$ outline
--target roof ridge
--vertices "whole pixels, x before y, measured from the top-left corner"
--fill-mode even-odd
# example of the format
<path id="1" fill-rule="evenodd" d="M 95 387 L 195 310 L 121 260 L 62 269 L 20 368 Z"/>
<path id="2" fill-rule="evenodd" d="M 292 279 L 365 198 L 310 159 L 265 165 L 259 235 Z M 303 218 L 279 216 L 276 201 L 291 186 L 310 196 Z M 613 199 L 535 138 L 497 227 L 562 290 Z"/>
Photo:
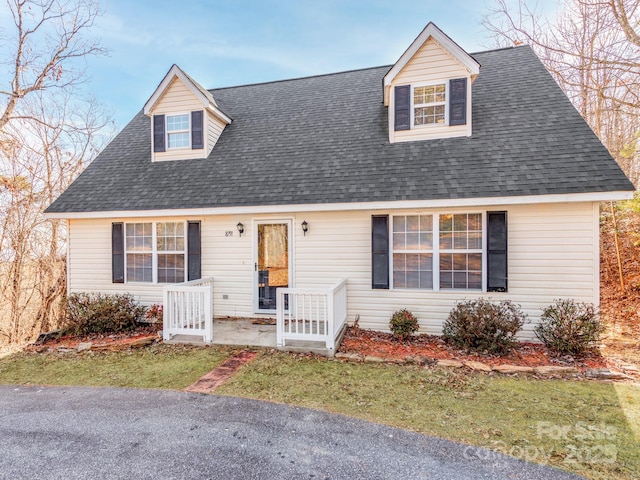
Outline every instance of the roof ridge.
<path id="1" fill-rule="evenodd" d="M 520 45 L 516 45 L 504 47 L 502 47 L 486 50 L 470 53 L 470 55 L 476 55 L 480 54 L 489 53 L 500 51 L 515 49 L 523 47 L 531 47 L 527 44 L 522 44 Z"/>
<path id="2" fill-rule="evenodd" d="M 251 83 L 212 88 L 206 89 L 210 93 L 214 91 L 237 88 L 273 84 L 299 80 L 332 76 L 355 72 L 385 68 L 391 68 L 395 64 L 388 64 L 369 67 L 365 67 L 346 70 L 335 72 L 326 73 L 296 77 L 260 82 L 255 82 Z M 470 56 L 505 50 L 509 50 L 529 46 L 528 44 L 522 44 L 524 45 L 510 46 L 480 51 L 469 53 Z"/>
<path id="3" fill-rule="evenodd" d="M 233 85 L 230 86 L 207 89 L 210 93 L 214 91 L 237 88 L 271 84 L 287 82 L 296 80 L 300 80 L 346 74 L 348 73 L 387 68 L 391 67 L 393 65 L 378 65 L 380 66 L 366 67 L 335 72 L 297 77 L 261 82 L 256 82 L 247 84 Z"/>

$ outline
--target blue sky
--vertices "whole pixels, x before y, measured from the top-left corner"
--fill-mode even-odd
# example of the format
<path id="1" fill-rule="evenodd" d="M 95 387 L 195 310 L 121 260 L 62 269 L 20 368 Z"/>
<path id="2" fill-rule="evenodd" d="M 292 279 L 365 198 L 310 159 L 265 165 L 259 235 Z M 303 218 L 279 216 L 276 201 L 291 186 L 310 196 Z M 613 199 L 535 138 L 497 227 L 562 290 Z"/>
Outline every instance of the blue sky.
<path id="1" fill-rule="evenodd" d="M 90 58 L 88 62 L 89 81 L 84 87 L 87 93 L 98 98 L 113 115 L 118 129 L 122 128 L 143 106 L 172 64 L 176 63 L 204 87 L 213 88 L 313 75 L 394 63 L 429 21 L 433 21 L 468 52 L 484 50 L 489 43 L 479 22 L 493 0 L 184 0 L 180 2 L 164 0 L 100 0 L 104 12 L 92 32 L 110 52 L 106 57 Z"/>

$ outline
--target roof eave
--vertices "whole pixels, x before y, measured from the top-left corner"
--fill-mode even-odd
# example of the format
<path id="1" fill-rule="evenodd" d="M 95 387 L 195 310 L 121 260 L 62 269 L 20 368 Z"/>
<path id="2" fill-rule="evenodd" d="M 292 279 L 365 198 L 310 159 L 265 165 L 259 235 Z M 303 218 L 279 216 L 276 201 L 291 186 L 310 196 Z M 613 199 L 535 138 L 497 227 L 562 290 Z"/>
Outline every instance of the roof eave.
<path id="1" fill-rule="evenodd" d="M 136 210 L 124 210 L 77 212 L 45 212 L 45 217 L 49 219 L 69 219 L 158 217 L 245 214 L 271 214 L 305 212 L 320 212 L 371 210 L 411 209 L 422 208 L 447 208 L 480 207 L 537 204 L 591 202 L 598 202 L 624 200 L 633 199 L 634 190 L 621 190 L 619 191 L 534 195 L 502 197 L 494 197 L 418 200 L 383 201 L 371 202 L 263 205 L 190 208 Z"/>

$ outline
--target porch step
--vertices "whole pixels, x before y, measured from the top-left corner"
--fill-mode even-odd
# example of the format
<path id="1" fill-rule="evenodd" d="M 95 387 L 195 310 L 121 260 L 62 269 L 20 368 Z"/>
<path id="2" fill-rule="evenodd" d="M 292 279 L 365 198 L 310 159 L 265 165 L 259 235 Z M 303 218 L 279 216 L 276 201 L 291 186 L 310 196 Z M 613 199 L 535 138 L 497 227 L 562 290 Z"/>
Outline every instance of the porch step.
<path id="1" fill-rule="evenodd" d="M 324 346 L 324 342 L 293 340 L 287 340 L 287 345 L 283 346 L 277 346 L 276 348 L 281 351 L 297 353 L 312 353 L 318 355 L 329 357 L 334 357 L 336 352 L 342 341 L 346 332 L 346 323 L 341 329 L 336 339 L 335 346 L 336 347 L 334 351 L 329 350 Z"/>
<path id="2" fill-rule="evenodd" d="M 180 335 L 175 335 L 169 340 L 163 340 L 163 343 L 168 344 L 189 344 L 201 346 L 207 345 L 203 340 L 203 335 L 186 335 L 178 334 Z"/>
<path id="3" fill-rule="evenodd" d="M 305 354 L 306 353 L 310 353 L 321 356 L 332 357 L 334 356 L 335 352 L 332 352 L 325 348 L 321 342 L 298 342 L 305 345 L 292 345 L 280 346 L 276 347 L 279 351 Z"/>

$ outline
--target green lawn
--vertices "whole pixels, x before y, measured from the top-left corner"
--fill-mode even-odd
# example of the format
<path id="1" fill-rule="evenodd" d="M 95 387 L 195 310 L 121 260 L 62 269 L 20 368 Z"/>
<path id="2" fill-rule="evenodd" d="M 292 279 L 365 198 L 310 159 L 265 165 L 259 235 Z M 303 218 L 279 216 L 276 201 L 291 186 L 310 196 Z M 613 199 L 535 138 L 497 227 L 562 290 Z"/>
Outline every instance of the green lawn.
<path id="1" fill-rule="evenodd" d="M 81 354 L 60 354 L 56 353 L 36 354 L 17 354 L 7 358 L 0 359 L 0 384 L 76 385 L 174 389 L 183 389 L 221 363 L 228 357 L 230 350 L 224 349 L 158 345 L 150 348 L 119 352 L 101 353 L 85 352 Z"/>
<path id="2" fill-rule="evenodd" d="M 523 377 L 490 376 L 443 369 L 427 369 L 411 366 L 342 363 L 338 361 L 265 351 L 215 392 L 222 395 L 235 395 L 331 411 L 493 449 L 539 463 L 548 463 L 593 478 L 631 478 L 640 478 L 640 385 L 568 380 L 539 380 Z M 180 389 L 185 387 L 225 359 L 233 350 L 219 347 L 200 348 L 159 345 L 148 349 L 125 353 L 67 355 L 52 354 L 30 355 L 20 354 L 0 360 L 0 384 L 93 385 Z"/>

